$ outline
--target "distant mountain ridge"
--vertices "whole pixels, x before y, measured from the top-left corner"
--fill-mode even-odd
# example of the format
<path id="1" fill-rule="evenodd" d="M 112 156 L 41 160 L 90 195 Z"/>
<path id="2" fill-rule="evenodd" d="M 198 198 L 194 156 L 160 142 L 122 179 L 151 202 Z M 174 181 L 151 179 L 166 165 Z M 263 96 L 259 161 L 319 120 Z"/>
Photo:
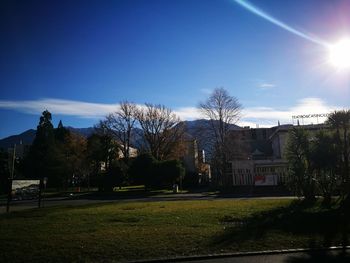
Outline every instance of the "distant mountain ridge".
<path id="1" fill-rule="evenodd" d="M 13 147 L 14 144 L 18 144 L 31 145 L 33 142 L 36 134 L 36 130 L 34 129 L 30 129 L 26 131 L 17 135 L 13 135 L 2 139 L 0 141 L 0 148 L 7 149 Z M 93 127 L 83 128 L 76 128 L 68 126 L 66 128 L 71 131 L 80 134 L 85 137 L 89 136 L 94 132 L 94 128 Z"/>
<path id="2" fill-rule="evenodd" d="M 7 149 L 13 147 L 14 144 L 19 144 L 21 143 L 27 145 L 31 145 L 35 137 L 36 130 L 30 129 L 24 132 L 17 135 L 13 135 L 0 140 L 0 148 Z M 188 138 L 197 138 L 199 133 L 201 133 L 205 130 L 207 132 L 210 127 L 210 120 L 200 119 L 198 120 L 188 121 L 184 121 L 186 132 Z M 65 127 L 71 131 L 80 134 L 85 137 L 89 137 L 96 129 L 92 127 L 84 128 L 76 128 L 69 126 Z M 138 128 L 134 128 L 133 137 L 131 141 L 132 145 L 137 146 L 143 145 L 144 143 L 142 136 L 142 130 Z M 230 123 L 230 129 L 240 129 L 241 127 Z"/>
<path id="3" fill-rule="evenodd" d="M 66 128 L 71 131 L 75 133 L 79 134 L 85 137 L 88 137 L 94 133 L 95 129 L 94 127 L 82 128 L 76 128 L 69 126 L 66 127 Z"/>
<path id="4" fill-rule="evenodd" d="M 18 135 L 13 135 L 0 140 L 0 148 L 7 149 L 13 147 L 14 144 L 24 144 L 28 145 L 32 144 L 33 141 L 35 137 L 36 131 L 37 130 L 31 129 L 28 130 Z"/>

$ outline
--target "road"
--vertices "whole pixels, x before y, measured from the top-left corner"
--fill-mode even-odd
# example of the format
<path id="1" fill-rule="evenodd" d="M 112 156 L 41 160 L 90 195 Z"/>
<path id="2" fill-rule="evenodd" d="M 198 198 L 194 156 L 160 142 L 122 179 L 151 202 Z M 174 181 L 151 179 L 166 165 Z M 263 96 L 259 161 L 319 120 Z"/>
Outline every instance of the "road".
<path id="1" fill-rule="evenodd" d="M 270 254 L 254 255 L 242 256 L 236 256 L 232 257 L 216 258 L 200 260 L 180 261 L 186 263 L 300 263 L 319 262 L 323 263 L 334 262 L 350 262 L 350 249 L 343 250 L 338 249 L 336 250 L 326 250 L 322 251 L 302 252 L 284 253 Z"/>

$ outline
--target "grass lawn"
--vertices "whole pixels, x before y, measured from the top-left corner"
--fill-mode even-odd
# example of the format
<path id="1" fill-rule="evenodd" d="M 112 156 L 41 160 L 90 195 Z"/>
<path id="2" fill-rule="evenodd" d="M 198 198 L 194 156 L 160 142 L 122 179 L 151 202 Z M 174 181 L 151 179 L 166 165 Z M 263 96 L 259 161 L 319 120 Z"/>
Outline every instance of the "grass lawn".
<path id="1" fill-rule="evenodd" d="M 132 260 L 214 253 L 305 247 L 317 247 L 342 244 L 347 242 L 348 224 L 336 207 L 324 208 L 318 203 L 308 206 L 296 201 L 278 199 L 274 200 L 233 200 L 150 202 L 103 204 L 74 207 L 59 207 L 30 210 L 0 215 L 0 261 L 7 262 L 106 262 L 116 262 Z"/>

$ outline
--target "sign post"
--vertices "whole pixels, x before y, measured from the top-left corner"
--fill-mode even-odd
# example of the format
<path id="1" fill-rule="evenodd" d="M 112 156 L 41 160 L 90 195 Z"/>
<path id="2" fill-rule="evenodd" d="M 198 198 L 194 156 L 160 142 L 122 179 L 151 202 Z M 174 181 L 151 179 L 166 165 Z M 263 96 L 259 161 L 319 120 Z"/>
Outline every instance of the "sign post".
<path id="1" fill-rule="evenodd" d="M 8 213 L 10 210 L 10 203 L 12 195 L 12 179 L 9 178 L 8 181 L 8 194 L 7 199 L 6 212 Z"/>
<path id="2" fill-rule="evenodd" d="M 46 190 L 46 187 L 48 179 L 49 178 L 45 177 L 43 179 L 44 190 Z"/>
<path id="3" fill-rule="evenodd" d="M 38 201 L 38 208 L 41 208 L 42 194 L 42 190 L 43 180 L 40 180 L 39 186 Z"/>

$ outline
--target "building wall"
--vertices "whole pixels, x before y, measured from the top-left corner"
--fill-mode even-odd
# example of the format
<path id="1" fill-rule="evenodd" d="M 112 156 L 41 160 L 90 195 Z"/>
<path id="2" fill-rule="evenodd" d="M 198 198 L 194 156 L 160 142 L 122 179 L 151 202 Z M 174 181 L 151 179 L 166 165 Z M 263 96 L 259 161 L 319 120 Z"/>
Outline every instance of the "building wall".
<path id="1" fill-rule="evenodd" d="M 288 137 L 288 133 L 286 132 L 284 133 L 280 133 L 279 136 L 280 154 L 281 152 L 280 157 L 280 158 L 285 159 L 286 157 L 286 149 Z"/>
<path id="2" fill-rule="evenodd" d="M 273 154 L 272 153 L 273 158 L 280 158 L 284 159 L 285 157 L 285 153 L 287 142 L 288 132 L 287 130 L 285 131 L 281 131 L 276 133 L 271 139 L 272 148 Z"/>
<path id="3" fill-rule="evenodd" d="M 195 173 L 199 172 L 198 171 L 198 149 L 196 140 L 189 140 L 185 142 L 186 147 L 185 148 L 185 152 L 183 156 L 183 162 L 185 166 L 186 172 Z"/>
<path id="4" fill-rule="evenodd" d="M 235 161 L 231 161 L 231 171 L 229 171 L 229 173 L 232 177 L 232 185 L 253 185 L 254 183 L 254 161 L 252 160 L 239 160 Z"/>
<path id="5" fill-rule="evenodd" d="M 251 155 L 246 159 L 237 159 L 231 161 L 226 172 L 226 176 L 232 181 L 232 185 L 254 185 L 255 177 L 274 176 L 277 180 L 277 184 L 283 184 L 287 181 L 288 172 L 287 174 L 288 164 L 285 154 L 288 137 L 288 131 L 294 126 L 290 125 L 286 125 L 282 126 L 279 126 L 268 129 L 246 129 L 236 132 L 242 132 L 244 135 L 245 142 L 251 146 Z M 312 134 L 322 129 L 328 128 L 324 125 L 306 125 L 302 126 Z M 254 155 L 254 150 L 256 153 L 258 149 L 264 153 L 258 156 Z M 270 143 L 272 152 L 265 146 Z"/>
<path id="6" fill-rule="evenodd" d="M 232 176 L 232 185 L 236 186 L 239 185 L 255 185 L 255 176 L 267 176 L 271 175 L 276 176 L 277 179 L 276 184 L 284 184 L 286 179 L 287 171 L 287 162 L 281 159 L 276 160 L 237 160 L 231 162 L 231 171 L 228 171 L 228 174 Z"/>
<path id="7" fill-rule="evenodd" d="M 130 147 L 129 148 L 129 157 L 137 157 L 138 153 L 138 150 L 136 148 Z M 124 158 L 124 154 L 123 153 L 119 148 L 118 153 L 118 158 Z"/>

